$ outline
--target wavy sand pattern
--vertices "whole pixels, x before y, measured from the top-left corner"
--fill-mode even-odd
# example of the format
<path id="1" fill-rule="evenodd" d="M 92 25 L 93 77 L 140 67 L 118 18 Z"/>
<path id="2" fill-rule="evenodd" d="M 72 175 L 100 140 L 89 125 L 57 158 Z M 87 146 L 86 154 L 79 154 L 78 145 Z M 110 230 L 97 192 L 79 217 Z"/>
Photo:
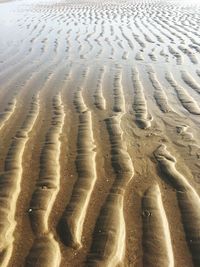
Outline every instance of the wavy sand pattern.
<path id="1" fill-rule="evenodd" d="M 67 243 L 73 247 L 78 248 L 82 248 L 82 238 L 83 226 L 90 200 L 91 195 L 93 191 L 97 177 L 96 170 L 96 164 L 95 159 L 96 155 L 95 148 L 96 148 L 94 139 L 93 135 L 92 120 L 92 115 L 91 111 L 83 109 L 83 105 L 86 109 L 83 98 L 81 93 L 81 98 L 73 102 L 79 114 L 78 117 L 79 124 L 78 124 L 77 147 L 77 156 L 75 161 L 77 174 L 77 180 L 74 186 L 71 198 L 69 203 L 67 206 L 62 218 L 62 228 L 64 228 L 64 232 L 65 238 Z M 76 94 L 75 97 L 76 100 Z"/>
<path id="2" fill-rule="evenodd" d="M 52 104 L 53 108 L 51 126 L 49 130 L 46 135 L 46 140 L 43 148 L 41 153 L 40 162 L 40 171 L 38 180 L 36 184 L 36 188 L 33 194 L 30 205 L 30 218 L 32 227 L 35 234 L 44 234 L 48 232 L 48 219 L 57 194 L 59 190 L 60 178 L 60 166 L 59 159 L 61 146 L 60 137 L 63 127 L 65 114 L 60 94 L 53 97 Z"/>
<path id="3" fill-rule="evenodd" d="M 107 128 L 109 134 L 111 149 L 111 160 L 113 169 L 115 173 L 115 179 L 112 186 L 107 198 L 101 209 L 97 222 L 95 229 L 95 233 L 90 253 L 88 257 L 87 264 L 89 266 L 117 266 L 123 262 L 125 254 L 126 232 L 125 222 L 123 208 L 124 210 L 124 196 L 126 188 L 133 177 L 134 171 L 131 159 L 128 153 L 126 148 L 126 144 L 123 139 L 123 132 L 120 125 L 121 121 L 121 115 L 116 115 L 111 117 L 106 120 Z"/>
<path id="4" fill-rule="evenodd" d="M 193 187 L 189 183 L 185 176 L 180 173 L 176 168 L 176 158 L 171 155 L 167 150 L 166 145 L 161 145 L 154 153 L 157 160 L 165 175 L 167 175 L 168 180 L 170 181 L 172 185 L 176 190 L 177 198 L 179 205 L 182 218 L 182 221 L 187 241 L 190 248 L 193 260 L 195 266 L 198 266 L 200 262 L 199 252 L 200 250 L 199 231 L 200 225 L 200 216 L 198 211 L 200 204 L 200 200 L 199 196 Z"/>
<path id="5" fill-rule="evenodd" d="M 1 266 L 7 266 L 9 262 L 12 253 L 14 238 L 13 234 L 16 226 L 15 214 L 16 212 L 16 203 L 21 190 L 21 186 L 23 171 L 23 154 L 25 150 L 26 145 L 29 139 L 29 135 L 33 128 L 37 118 L 39 111 L 39 96 L 34 96 L 30 104 L 30 108 L 26 117 L 20 129 L 16 133 L 12 141 L 8 150 L 7 155 L 5 160 L 4 171 L 1 176 L 0 191 L 1 207 L 0 205 L 1 213 L 1 217 L 0 240 L 0 260 Z"/>
<path id="6" fill-rule="evenodd" d="M 189 94 L 182 86 L 178 85 L 176 81 L 174 79 L 171 73 L 166 73 L 166 79 L 175 90 L 180 101 L 184 108 L 190 112 L 191 113 L 196 115 L 200 115 L 200 108 L 198 104 Z"/>
<path id="7" fill-rule="evenodd" d="M 61 258 L 59 247 L 55 240 L 50 232 L 48 223 L 50 214 L 57 195 L 59 191 L 60 187 L 60 154 L 61 146 L 60 137 L 63 129 L 65 114 L 60 93 L 54 97 L 53 96 L 52 105 L 53 110 L 52 115 L 51 126 L 46 135 L 46 140 L 41 153 L 40 162 L 40 171 L 39 176 L 31 201 L 29 211 L 31 225 L 36 238 L 32 247 L 26 263 L 27 266 L 59 266 Z"/>
<path id="8" fill-rule="evenodd" d="M 200 3 L 196 0 L 65 0 L 33 0 L 0 1 L 0 183 L 0 267 L 22 266 L 33 267 L 80 267 L 84 266 L 117 267 L 200 267 L 200 197 L 200 60 Z"/>

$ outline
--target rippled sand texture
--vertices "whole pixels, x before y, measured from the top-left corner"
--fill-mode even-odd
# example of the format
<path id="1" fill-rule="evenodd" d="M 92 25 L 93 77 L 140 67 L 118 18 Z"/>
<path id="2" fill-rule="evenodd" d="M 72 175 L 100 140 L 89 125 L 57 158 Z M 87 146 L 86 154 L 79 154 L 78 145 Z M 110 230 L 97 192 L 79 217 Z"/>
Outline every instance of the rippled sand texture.
<path id="1" fill-rule="evenodd" d="M 185 0 L 161 1 L 157 0 L 107 1 L 87 0 L 0 1 L 0 187 L 0 267 L 83 267 L 200 267 L 200 86 L 200 4 Z"/>

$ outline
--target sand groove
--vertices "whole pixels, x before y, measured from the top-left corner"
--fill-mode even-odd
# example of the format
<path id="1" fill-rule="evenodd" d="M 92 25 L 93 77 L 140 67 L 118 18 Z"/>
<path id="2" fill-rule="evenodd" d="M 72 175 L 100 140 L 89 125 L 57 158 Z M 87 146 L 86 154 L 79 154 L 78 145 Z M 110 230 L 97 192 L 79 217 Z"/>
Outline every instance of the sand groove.
<path id="1" fill-rule="evenodd" d="M 151 127 L 151 121 L 150 117 L 148 113 L 147 107 L 147 103 L 145 98 L 144 91 L 142 84 L 139 78 L 139 74 L 136 68 L 132 70 L 132 81 L 134 89 L 134 97 L 135 95 L 134 101 L 133 108 L 135 112 L 135 116 L 136 122 L 140 128 L 145 129 Z"/>
<path id="2" fill-rule="evenodd" d="M 123 89 L 122 84 L 122 73 L 121 68 L 117 70 L 114 76 L 114 86 L 113 84 L 114 90 L 114 100 L 113 111 L 118 112 L 124 112 L 125 110 L 125 102 Z"/>
<path id="3" fill-rule="evenodd" d="M 35 235 L 35 240 L 26 261 L 26 266 L 39 266 L 43 267 L 56 266 L 60 266 L 61 257 L 59 247 L 52 234 L 50 231 L 48 221 L 57 195 L 60 187 L 60 152 L 61 146 L 60 137 L 62 133 L 65 115 L 62 101 L 60 93 L 53 97 L 52 102 L 53 111 L 52 115 L 51 126 L 47 132 L 44 146 L 43 146 L 40 158 L 40 171 L 38 181 L 37 179 L 35 190 L 34 190 L 30 204 L 29 212 L 32 229 Z"/>
<path id="4" fill-rule="evenodd" d="M 43 146 L 40 158 L 40 170 L 39 177 L 36 183 L 36 187 L 31 199 L 30 206 L 30 218 L 33 231 L 36 235 L 39 234 L 44 234 L 49 231 L 48 222 L 49 216 L 51 211 L 57 194 L 59 190 L 60 184 L 60 165 L 59 160 L 61 145 L 60 138 L 63 128 L 65 115 L 61 97 L 61 94 L 59 94 L 54 97 L 52 101 L 53 111 L 52 117 L 51 126 L 46 135 L 45 145 Z"/>
<path id="5" fill-rule="evenodd" d="M 111 161 L 115 175 L 115 179 L 107 198 L 101 209 L 96 225 L 90 252 L 88 256 L 86 266 L 107 266 L 114 267 L 123 264 L 125 253 L 126 231 L 124 216 L 124 196 L 126 188 L 130 181 L 133 177 L 134 171 L 131 159 L 127 151 L 126 144 L 123 138 L 123 132 L 120 124 L 122 115 L 115 115 L 106 120 L 107 129 L 109 134 L 111 147 Z"/>
<path id="6" fill-rule="evenodd" d="M 78 112 L 82 113 L 83 112 L 87 111 L 87 108 L 84 101 L 82 92 L 82 88 L 78 88 L 74 95 L 74 104 Z"/>
<path id="7" fill-rule="evenodd" d="M 65 239 L 67 244 L 75 248 L 82 248 L 82 237 L 83 227 L 92 192 L 94 188 L 97 177 L 96 170 L 96 160 L 95 162 L 96 154 L 95 149 L 96 147 L 93 135 L 92 120 L 92 115 L 91 111 L 87 110 L 82 97 L 81 100 L 74 102 L 76 108 L 79 114 L 79 118 L 77 142 L 77 156 L 75 161 L 77 173 L 77 180 L 74 186 L 71 198 L 68 204 L 61 220 L 62 225 L 65 235 L 64 239 Z M 82 108 L 84 105 L 84 109 Z M 76 93 L 75 98 L 76 100 Z"/>
<path id="8" fill-rule="evenodd" d="M 103 95 L 102 86 L 105 70 L 105 68 L 101 68 L 100 71 L 99 77 L 98 77 L 96 90 L 94 96 L 95 101 L 94 103 L 97 108 L 101 110 L 105 110 L 106 106 L 106 102 L 104 97 Z"/>
<path id="9" fill-rule="evenodd" d="M 200 114 L 200 109 L 197 103 L 187 92 L 184 88 L 177 84 L 173 77 L 171 73 L 167 72 L 165 78 L 166 76 L 166 79 L 175 90 L 180 101 L 184 108 L 188 110 L 189 112 L 193 114 L 198 115 Z"/>
<path id="10" fill-rule="evenodd" d="M 183 58 L 181 54 L 170 45 L 168 47 L 169 52 L 176 58 L 177 64 L 178 65 L 182 65 L 183 63 Z"/>
<path id="11" fill-rule="evenodd" d="M 155 90 L 154 95 L 154 97 L 161 111 L 165 112 L 164 113 L 168 112 L 172 110 L 168 103 L 167 95 L 166 94 L 162 87 L 162 86 L 158 80 L 155 71 L 151 68 L 148 70 L 149 78 Z"/>
<path id="12" fill-rule="evenodd" d="M 179 172 L 176 168 L 176 158 L 171 155 L 168 151 L 166 145 L 161 145 L 154 153 L 156 158 L 159 163 L 162 173 L 167 176 L 166 178 L 172 185 L 176 190 L 177 198 L 179 205 L 182 218 L 182 221 L 185 232 L 187 242 L 192 254 L 193 261 L 195 266 L 199 266 L 200 262 L 200 216 L 199 212 L 200 204 L 200 199 L 195 189 L 191 186 L 186 177 Z"/>
<path id="13" fill-rule="evenodd" d="M 168 222 L 163 205 L 162 200 L 161 193 L 158 185 L 153 185 L 146 191 L 143 197 L 142 205 L 143 215 L 143 239 L 144 255 L 143 260 L 144 266 L 153 267 L 161 267 L 159 266 L 168 267 L 174 267 L 174 259 L 169 228 Z"/>
<path id="14" fill-rule="evenodd" d="M 39 95 L 33 97 L 29 111 L 29 112 L 24 122 L 21 127 L 17 132 L 9 148 L 5 162 L 4 168 L 4 172 L 1 176 L 0 183 L 0 211 L 1 215 L 0 224 L 0 265 L 3 267 L 8 265 L 12 252 L 13 246 L 14 236 L 13 236 L 16 225 L 15 216 L 16 208 L 16 204 L 20 191 L 21 186 L 20 186 L 23 173 L 23 154 L 27 143 L 29 139 L 29 134 L 32 130 L 39 113 Z"/>

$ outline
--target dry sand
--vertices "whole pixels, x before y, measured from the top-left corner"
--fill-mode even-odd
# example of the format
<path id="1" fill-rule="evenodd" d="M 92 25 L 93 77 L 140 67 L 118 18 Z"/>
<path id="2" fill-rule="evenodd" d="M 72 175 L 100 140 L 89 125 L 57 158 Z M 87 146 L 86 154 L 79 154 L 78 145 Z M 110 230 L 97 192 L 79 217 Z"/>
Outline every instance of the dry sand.
<path id="1" fill-rule="evenodd" d="M 0 267 L 79 267 L 83 266 L 98 267 L 200 267 L 200 78 L 200 4 L 196 1 L 128 0 L 122 1 L 72 0 L 18 1 L 0 1 L 0 188 Z"/>

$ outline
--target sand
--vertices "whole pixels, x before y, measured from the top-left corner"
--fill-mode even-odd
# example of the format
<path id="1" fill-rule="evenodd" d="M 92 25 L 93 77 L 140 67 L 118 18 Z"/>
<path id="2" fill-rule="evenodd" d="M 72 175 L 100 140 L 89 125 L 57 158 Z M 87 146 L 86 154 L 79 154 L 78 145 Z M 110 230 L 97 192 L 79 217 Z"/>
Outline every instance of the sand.
<path id="1" fill-rule="evenodd" d="M 0 266 L 5 267 L 80 267 L 84 266 L 119 267 L 200 267 L 200 262 L 200 65 L 200 5 L 198 1 L 180 0 L 114 0 L 57 0 L 26 0 L 4 1 L 0 2 L 0 176 Z"/>

